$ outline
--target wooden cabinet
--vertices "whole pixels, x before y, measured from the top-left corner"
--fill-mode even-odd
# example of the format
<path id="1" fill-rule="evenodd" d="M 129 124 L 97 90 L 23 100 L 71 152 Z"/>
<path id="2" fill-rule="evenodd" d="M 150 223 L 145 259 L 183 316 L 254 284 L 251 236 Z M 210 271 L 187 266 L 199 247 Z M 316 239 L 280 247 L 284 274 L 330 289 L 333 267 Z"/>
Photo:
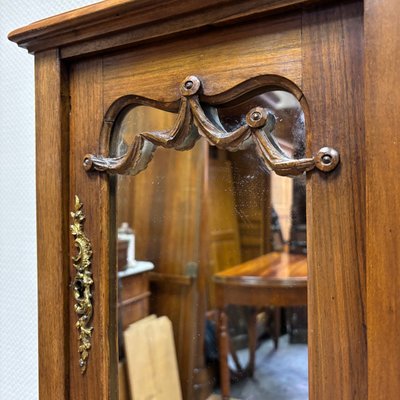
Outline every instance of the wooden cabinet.
<path id="1" fill-rule="evenodd" d="M 129 268 L 124 271 L 118 272 L 118 287 L 119 291 L 118 312 L 119 322 L 121 331 L 127 329 L 129 325 L 145 317 L 149 314 L 149 300 L 150 296 L 149 277 L 148 271 L 152 270 L 155 267 L 150 263 L 138 263 L 136 268 Z"/>
<path id="2" fill-rule="evenodd" d="M 396 185 L 398 166 L 397 148 L 399 81 L 400 44 L 396 37 L 400 3 L 394 0 L 373 0 L 357 1 L 253 0 L 242 2 L 216 0 L 152 2 L 148 0 L 110 0 L 38 22 L 12 32 L 9 38 L 35 54 L 38 248 L 40 399 L 115 399 L 117 395 L 117 286 L 115 252 L 115 211 L 114 174 L 142 167 L 136 155 L 145 155 L 143 144 L 152 141 L 165 147 L 186 146 L 191 136 L 178 137 L 172 145 L 162 134 L 138 143 L 130 158 L 114 159 L 110 153 L 110 143 L 118 116 L 124 109 L 140 104 L 180 114 L 182 122 L 194 117 L 206 136 L 207 124 L 196 105 L 211 107 L 234 102 L 239 98 L 258 94 L 261 89 L 280 89 L 292 93 L 303 106 L 307 129 L 306 161 L 300 167 L 307 170 L 307 198 L 308 286 L 310 399 L 397 399 L 400 383 L 396 376 L 400 366 L 397 329 L 399 317 L 399 281 L 395 267 L 400 246 L 398 222 L 400 210 Z M 271 151 L 262 135 L 257 138 L 258 120 L 268 117 L 256 110 L 248 115 L 247 133 L 253 135 L 266 162 L 271 162 Z M 324 164 L 331 164 L 332 154 L 318 152 L 326 146 L 339 150 L 340 162 L 336 169 L 326 173 Z M 191 282 L 190 277 L 162 289 L 186 291 L 190 296 Z M 215 124 L 208 140 L 222 148 L 225 139 L 215 135 Z M 177 315 L 190 315 L 190 310 L 180 309 Z M 73 214 L 73 236 L 70 236 L 71 210 Z M 282 174 L 282 163 L 271 163 Z M 187 372 L 198 373 L 194 365 Z"/>

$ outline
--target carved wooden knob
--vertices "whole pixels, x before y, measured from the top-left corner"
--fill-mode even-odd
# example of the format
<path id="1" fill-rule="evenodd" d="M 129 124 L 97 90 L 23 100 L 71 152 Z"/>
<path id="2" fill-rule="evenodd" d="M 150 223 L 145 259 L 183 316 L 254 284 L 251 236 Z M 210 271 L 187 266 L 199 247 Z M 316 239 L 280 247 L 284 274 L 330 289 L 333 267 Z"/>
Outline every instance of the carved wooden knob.
<path id="1" fill-rule="evenodd" d="M 322 171 L 327 172 L 331 171 L 336 168 L 338 164 L 340 159 L 338 151 L 332 148 L 328 147 L 324 147 L 319 150 L 319 151 L 315 157 L 315 164 L 318 169 Z"/>
<path id="2" fill-rule="evenodd" d="M 185 80 L 181 83 L 180 87 L 180 91 L 183 96 L 188 97 L 186 96 L 191 96 L 197 93 L 201 87 L 201 83 L 200 79 L 195 76 L 189 76 L 185 78 Z"/>
<path id="3" fill-rule="evenodd" d="M 248 125 L 252 128 L 260 128 L 266 126 L 264 125 L 269 125 L 269 130 L 272 130 L 275 126 L 275 118 L 273 114 L 269 112 L 265 109 L 261 107 L 255 107 L 247 113 L 246 117 L 246 121 Z"/>

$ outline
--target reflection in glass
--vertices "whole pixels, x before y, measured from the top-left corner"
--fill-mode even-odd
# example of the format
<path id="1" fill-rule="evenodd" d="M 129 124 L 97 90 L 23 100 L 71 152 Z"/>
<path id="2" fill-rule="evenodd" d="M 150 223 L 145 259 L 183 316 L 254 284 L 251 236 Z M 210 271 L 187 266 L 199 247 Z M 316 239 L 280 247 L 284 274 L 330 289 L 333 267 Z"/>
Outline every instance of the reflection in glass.
<path id="1" fill-rule="evenodd" d="M 216 282 L 229 282 L 235 278 L 237 287 L 249 280 L 265 279 L 267 272 L 274 279 L 286 280 L 292 274 L 306 274 L 305 177 L 290 179 L 268 174 L 251 141 L 234 153 L 209 146 L 205 139 L 200 139 L 191 151 L 182 152 L 158 148 L 148 168 L 135 177 L 118 176 L 116 199 L 117 206 L 119 290 L 118 318 L 119 322 L 120 399 L 136 399 L 179 400 L 206 399 L 214 393 L 216 400 L 221 392 L 221 350 L 218 345 L 220 295 L 216 290 Z M 307 348 L 306 344 L 307 320 L 305 308 L 279 307 L 268 301 L 256 306 L 243 300 L 243 304 L 227 304 L 225 309 L 228 322 L 229 346 L 230 396 L 242 399 L 307 399 Z M 274 90 L 241 102 L 208 111 L 211 117 L 228 131 L 244 123 L 245 114 L 253 107 L 262 106 L 274 113 L 277 122 L 274 134 L 287 154 L 299 158 L 304 155 L 304 115 L 298 101 L 289 93 Z M 112 155 L 122 155 L 137 133 L 153 130 L 163 130 L 172 127 L 176 114 L 140 106 L 122 113 L 113 136 Z M 288 273 L 291 261 L 301 270 Z M 260 273 L 261 260 L 268 260 Z M 275 266 L 286 264 L 285 271 Z M 252 289 L 243 284 L 244 292 Z"/>

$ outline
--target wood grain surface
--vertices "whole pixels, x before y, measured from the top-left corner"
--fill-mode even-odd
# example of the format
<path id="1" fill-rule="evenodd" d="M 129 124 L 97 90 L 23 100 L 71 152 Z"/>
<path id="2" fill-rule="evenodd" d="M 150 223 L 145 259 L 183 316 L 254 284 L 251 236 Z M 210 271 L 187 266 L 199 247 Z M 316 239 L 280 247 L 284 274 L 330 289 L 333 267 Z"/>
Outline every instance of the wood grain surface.
<path id="1" fill-rule="evenodd" d="M 180 96 L 179 85 L 188 75 L 197 75 L 204 81 L 203 90 L 204 95 L 213 95 L 223 92 L 248 79 L 265 74 L 283 76 L 300 86 L 301 81 L 301 19 L 299 15 L 285 15 L 284 17 L 272 18 L 255 23 L 224 28 L 218 31 L 200 35 L 184 37 L 178 40 L 162 42 L 158 44 L 104 57 L 104 104 L 107 108 L 119 97 L 129 94 L 133 94 L 165 102 L 178 100 Z"/>
<path id="2" fill-rule="evenodd" d="M 280 306 L 307 305 L 307 257 L 304 255 L 273 252 L 225 270 L 214 275 L 216 304 L 221 309 L 230 304 L 261 307 L 269 305 Z"/>
<path id="3" fill-rule="evenodd" d="M 400 388 L 400 342 L 399 338 L 400 324 L 400 298 L 399 294 L 400 280 L 397 263 L 400 256 L 400 234 L 399 230 L 400 212 L 400 203 L 398 179 L 400 164 L 398 153 L 400 122 L 399 114 L 400 94 L 398 89 L 400 82 L 398 67 L 400 62 L 399 20 L 400 2 L 393 0 L 386 0 L 383 7 L 382 1 L 366 0 L 365 5 L 365 96 L 366 142 L 367 147 L 366 166 L 367 194 L 366 234 L 367 240 L 367 278 L 368 372 L 368 399 L 398 399 Z"/>
<path id="4" fill-rule="evenodd" d="M 57 50 L 50 50 L 36 55 L 35 64 L 36 98 L 36 162 L 37 212 L 38 290 L 39 340 L 39 395 L 41 399 L 66 399 L 68 394 L 69 364 L 69 347 L 67 338 L 70 330 L 68 320 L 69 287 L 68 260 L 69 251 L 68 244 L 69 225 L 67 209 L 68 203 L 68 136 L 68 113 L 69 101 L 66 71 L 61 64 Z"/>
<path id="5" fill-rule="evenodd" d="M 70 69 L 71 94 L 70 145 L 70 203 L 73 204 L 73 196 L 78 195 L 83 205 L 83 210 L 86 217 L 84 229 L 92 244 L 93 253 L 91 270 L 93 275 L 93 320 L 92 348 L 89 353 L 88 366 L 85 375 L 81 375 L 78 363 L 79 354 L 77 350 L 78 342 L 77 329 L 70 329 L 70 398 L 91 400 L 106 399 L 113 400 L 117 398 L 117 368 L 118 364 L 117 335 L 117 294 L 116 276 L 117 274 L 115 240 L 115 213 L 112 209 L 110 190 L 110 179 L 102 174 L 88 174 L 82 167 L 83 156 L 88 152 L 100 150 L 99 137 L 103 119 L 102 106 L 103 97 L 102 84 L 102 59 L 93 59 L 75 65 Z M 70 302 L 70 327 L 74 326 L 77 317 L 72 307 L 74 302 L 71 293 Z M 76 274 L 70 263 L 70 275 Z M 77 251 L 73 248 L 71 239 L 71 253 Z"/>
<path id="6" fill-rule="evenodd" d="M 352 2 L 305 12 L 303 16 L 303 92 L 308 103 L 308 139 L 314 154 L 320 146 L 333 146 L 340 152 L 341 162 L 338 168 L 330 174 L 316 172 L 309 175 L 307 185 L 307 232 L 309 271 L 309 302 L 308 306 L 309 324 L 309 360 L 310 398 L 328 400 L 367 399 L 367 361 L 365 299 L 365 203 L 363 89 L 363 65 L 362 2 Z"/>
<path id="7" fill-rule="evenodd" d="M 276 252 L 272 252 L 262 256 L 217 273 L 213 279 L 217 282 L 223 282 L 229 284 L 233 284 L 238 283 L 250 285 L 274 286 L 306 286 L 307 278 L 307 258 L 305 255 Z"/>

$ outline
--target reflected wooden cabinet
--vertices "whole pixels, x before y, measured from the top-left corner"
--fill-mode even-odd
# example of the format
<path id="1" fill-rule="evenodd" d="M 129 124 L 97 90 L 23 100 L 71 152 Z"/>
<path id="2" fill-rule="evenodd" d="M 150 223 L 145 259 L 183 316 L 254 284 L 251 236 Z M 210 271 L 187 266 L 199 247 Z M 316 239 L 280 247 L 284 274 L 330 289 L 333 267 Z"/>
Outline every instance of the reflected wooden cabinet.
<path id="1" fill-rule="evenodd" d="M 395 39 L 400 5 L 396 0 L 334 1 L 281 0 L 156 2 L 110 0 L 35 23 L 10 33 L 10 39 L 35 54 L 37 177 L 40 399 L 116 399 L 118 395 L 117 292 L 115 245 L 115 174 L 143 168 L 149 146 L 188 148 L 196 132 L 185 130 L 193 120 L 203 138 L 220 149 L 244 145 L 244 136 L 253 138 L 265 163 L 280 173 L 307 171 L 307 210 L 309 350 L 309 397 L 313 400 L 397 398 L 400 384 L 394 371 L 399 371 L 397 328 L 399 307 L 396 256 L 400 248 L 398 224 L 400 209 L 395 182 L 399 165 L 395 139 L 400 123 L 395 110 L 400 104 L 397 69 L 400 59 L 400 45 Z M 268 115 L 258 108 L 248 109 L 246 122 L 237 128 L 236 141 L 215 118 L 212 111 L 218 107 L 235 109 L 239 100 L 260 95 L 265 89 L 288 91 L 299 101 L 304 112 L 306 131 L 305 159 L 299 165 L 282 156 L 271 135 L 260 133 L 259 119 L 268 127 Z M 121 112 L 138 104 L 178 114 L 174 139 L 162 133 L 145 133 L 128 156 L 112 153 L 112 142 Z M 225 164 L 208 158 L 211 150 L 198 142 L 190 157 L 197 168 L 178 170 L 186 183 L 201 170 L 203 179 L 191 183 L 213 186 L 202 198 L 186 192 L 185 204 L 201 207 L 201 202 L 223 193 Z M 219 248 L 226 245 L 251 256 L 254 246 L 268 248 L 268 230 L 264 230 L 262 243 L 237 244 L 236 232 L 246 227 L 220 218 L 223 211 L 211 206 L 215 218 L 208 216 L 211 243 L 196 242 L 196 246 L 210 248 L 210 258 L 224 264 Z M 208 287 L 206 280 L 193 290 L 193 263 L 198 261 L 197 268 L 204 269 L 204 259 L 192 260 L 191 256 L 180 263 L 189 271 L 178 278 L 166 267 L 151 274 L 152 285 L 160 291 L 185 293 L 194 305 Z M 202 399 L 199 388 L 206 376 L 197 358 L 187 359 L 182 374 L 185 400 Z M 196 317 L 189 301 L 174 305 L 175 319 L 182 319 L 176 345 L 182 355 L 190 355 L 179 347 Z M 340 152 L 340 163 L 333 171 L 325 172 L 335 153 L 319 152 L 327 146 Z M 269 210 L 255 217 L 252 229 L 261 229 Z M 148 211 L 136 216 L 143 230 Z M 226 223 L 224 236 L 213 230 L 213 223 L 218 227 Z M 158 296 L 158 310 L 168 305 Z M 171 274 L 167 285 L 160 274 Z M 237 255 L 230 249 L 230 265 Z M 178 210 L 176 197 L 169 206 Z M 71 237 L 71 210 L 74 218 Z M 160 211 L 156 203 L 151 211 Z"/>

